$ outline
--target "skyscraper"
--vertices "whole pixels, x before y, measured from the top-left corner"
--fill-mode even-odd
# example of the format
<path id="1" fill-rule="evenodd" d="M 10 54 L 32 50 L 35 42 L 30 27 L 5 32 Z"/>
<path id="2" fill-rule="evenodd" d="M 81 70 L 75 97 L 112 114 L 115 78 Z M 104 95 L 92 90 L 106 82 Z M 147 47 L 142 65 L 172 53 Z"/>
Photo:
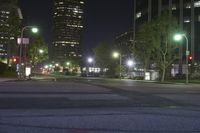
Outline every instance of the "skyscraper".
<path id="1" fill-rule="evenodd" d="M 199 36 L 200 32 L 200 0 L 134 0 L 135 6 L 135 28 L 137 28 L 137 27 L 145 22 L 150 21 L 160 15 L 162 11 L 167 10 L 177 19 L 179 23 L 180 29 L 181 30 L 185 31 L 189 40 L 189 48 L 191 52 L 191 54 L 194 60 L 192 61 L 196 62 L 200 62 L 200 40 Z M 185 45 L 180 46 L 180 58 L 184 60 L 185 53 L 182 51 L 185 51 Z"/>
<path id="2" fill-rule="evenodd" d="M 62 62 L 68 60 L 74 60 L 79 59 L 82 57 L 81 50 L 81 34 L 83 27 L 83 22 L 82 24 L 83 18 L 83 13 L 84 1 L 82 0 L 54 0 L 54 9 L 53 20 L 54 24 L 53 31 L 52 55 L 54 60 Z"/>
<path id="3" fill-rule="evenodd" d="M 0 0 L 0 60 L 6 63 L 8 63 L 8 62 L 11 56 L 17 54 L 16 43 L 15 38 L 16 40 L 16 34 L 19 29 L 18 30 L 19 19 L 18 12 L 19 10 L 17 6 L 17 1 L 15 0 Z"/>

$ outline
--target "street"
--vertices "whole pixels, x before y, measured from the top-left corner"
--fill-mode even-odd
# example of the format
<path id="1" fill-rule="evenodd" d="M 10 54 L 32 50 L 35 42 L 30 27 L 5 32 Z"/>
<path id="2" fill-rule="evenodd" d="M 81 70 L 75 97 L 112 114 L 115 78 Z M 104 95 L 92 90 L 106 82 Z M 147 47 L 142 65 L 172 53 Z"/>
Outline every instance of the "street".
<path id="1" fill-rule="evenodd" d="M 0 133 L 122 133 L 145 132 L 200 132 L 200 102 L 200 89 L 199 85 L 169 84 L 162 84 L 142 82 L 138 82 L 129 80 L 85 78 L 77 79 L 59 78 L 55 81 L 47 80 L 15 81 L 0 82 Z"/>

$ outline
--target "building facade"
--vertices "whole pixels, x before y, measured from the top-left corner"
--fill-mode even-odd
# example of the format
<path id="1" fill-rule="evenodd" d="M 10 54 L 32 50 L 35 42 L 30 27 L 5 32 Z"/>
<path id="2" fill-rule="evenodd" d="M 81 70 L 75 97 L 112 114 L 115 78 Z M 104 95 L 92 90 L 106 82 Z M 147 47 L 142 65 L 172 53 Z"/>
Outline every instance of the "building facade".
<path id="1" fill-rule="evenodd" d="M 162 11 L 168 10 L 170 14 L 172 14 L 178 21 L 180 26 L 180 30 L 184 31 L 189 40 L 189 47 L 191 54 L 193 58 L 193 63 L 199 63 L 200 61 L 200 36 L 199 38 L 200 32 L 200 0 L 134 0 L 134 5 L 135 7 L 134 12 L 135 16 L 134 23 L 134 29 L 145 22 L 151 21 L 153 19 L 160 15 L 161 15 Z M 181 46 L 180 47 L 179 54 L 183 62 L 185 61 L 183 57 L 185 56 L 185 46 L 183 45 Z"/>
<path id="2" fill-rule="evenodd" d="M 8 50 L 8 44 L 10 39 L 9 37 L 9 33 L 5 32 L 9 27 L 7 26 L 9 26 L 7 22 L 7 21 L 9 17 L 10 12 L 7 10 L 1 9 L 0 12 L 0 30 L 1 28 L 0 33 L 0 57 L 2 60 L 7 58 L 8 52 L 7 54 Z"/>
<path id="3" fill-rule="evenodd" d="M 54 5 L 53 24 L 53 41 L 52 45 L 53 45 L 52 49 L 53 59 L 60 62 L 68 60 L 79 59 L 82 57 L 81 48 L 81 35 L 83 27 L 83 15 L 84 1 L 82 0 L 54 0 Z"/>
<path id="4" fill-rule="evenodd" d="M 16 2 L 9 0 L 0 0 L 0 61 L 5 62 L 3 63 L 8 63 L 8 61 L 11 57 L 12 56 L 16 54 L 17 52 L 16 46 L 15 35 L 13 32 L 13 23 L 15 18 L 13 16 L 19 9 L 17 9 Z M 17 18 L 15 19 L 20 19 L 19 18 L 15 17 Z M 14 11 L 15 13 L 13 13 Z"/>

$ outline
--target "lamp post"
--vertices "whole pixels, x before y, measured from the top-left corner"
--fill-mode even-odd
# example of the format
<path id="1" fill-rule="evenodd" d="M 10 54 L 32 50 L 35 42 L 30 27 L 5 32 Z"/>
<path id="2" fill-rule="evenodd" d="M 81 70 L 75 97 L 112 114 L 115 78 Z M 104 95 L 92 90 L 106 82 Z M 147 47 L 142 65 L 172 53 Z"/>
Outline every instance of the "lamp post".
<path id="1" fill-rule="evenodd" d="M 132 67 L 134 64 L 133 60 L 128 60 L 127 63 L 128 67 Z"/>
<path id="2" fill-rule="evenodd" d="M 93 58 L 89 57 L 87 61 L 89 62 L 87 63 L 93 63 L 94 59 L 93 61 Z"/>
<path id="3" fill-rule="evenodd" d="M 39 49 L 39 53 L 42 54 L 44 53 L 44 50 L 43 49 Z"/>
<path id="4" fill-rule="evenodd" d="M 129 70 L 133 67 L 134 63 L 133 60 L 129 59 L 129 61 L 128 59 L 126 63 L 128 67 L 128 76 L 129 74 L 131 79 L 131 70 Z"/>
<path id="5" fill-rule="evenodd" d="M 29 28 L 31 28 L 31 29 L 33 33 L 37 33 L 38 31 L 38 29 L 36 27 L 32 26 L 27 26 L 23 27 L 21 31 L 20 42 L 20 48 L 19 63 L 19 77 L 21 80 L 24 76 L 24 71 L 22 71 L 22 56 L 23 42 L 23 35 L 25 30 Z M 25 58 L 26 56 L 26 46 L 25 44 L 24 53 Z"/>
<path id="6" fill-rule="evenodd" d="M 190 53 L 190 51 L 188 49 L 188 39 L 186 35 L 184 34 L 176 34 L 175 36 L 174 34 L 174 39 L 175 41 L 179 41 L 182 40 L 183 36 L 186 40 L 186 84 L 190 83 L 189 82 L 189 79 L 188 74 L 189 76 L 188 63 L 188 57 Z"/>
<path id="7" fill-rule="evenodd" d="M 113 55 L 114 58 L 119 58 L 120 64 L 119 63 L 120 66 L 120 70 L 119 77 L 121 80 L 122 73 L 121 72 L 122 66 L 121 68 L 122 62 L 122 57 L 120 53 L 116 52 L 114 52 Z"/>
<path id="8" fill-rule="evenodd" d="M 89 64 L 92 64 L 92 66 L 93 68 L 91 69 L 91 72 L 93 72 L 93 75 L 94 75 L 94 71 L 96 71 L 94 69 L 96 69 L 94 68 L 94 59 L 91 57 L 88 58 L 87 61 Z M 88 69 L 90 69 L 88 68 Z M 89 71 L 90 71 L 90 70 Z"/>

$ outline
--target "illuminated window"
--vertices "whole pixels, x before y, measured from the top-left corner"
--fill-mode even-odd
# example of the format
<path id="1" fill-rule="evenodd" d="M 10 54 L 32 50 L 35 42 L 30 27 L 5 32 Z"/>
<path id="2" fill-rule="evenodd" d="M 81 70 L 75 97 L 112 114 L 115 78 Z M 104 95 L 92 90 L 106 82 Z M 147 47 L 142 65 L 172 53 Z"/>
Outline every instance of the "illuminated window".
<path id="1" fill-rule="evenodd" d="M 190 19 L 189 18 L 185 18 L 184 21 L 184 23 L 190 23 Z"/>
<path id="2" fill-rule="evenodd" d="M 200 7 L 200 1 L 196 1 L 194 4 L 194 7 Z"/>
<path id="3" fill-rule="evenodd" d="M 187 9 L 190 9 L 191 8 L 191 4 L 189 3 L 187 3 L 186 6 Z"/>
<path id="4" fill-rule="evenodd" d="M 200 14 L 198 17 L 198 21 L 200 22 Z"/>
<path id="5" fill-rule="evenodd" d="M 176 10 L 176 8 L 177 10 L 176 5 L 172 5 L 172 10 Z"/>
<path id="6" fill-rule="evenodd" d="M 141 11 L 140 13 L 139 11 L 136 15 L 136 18 L 140 18 L 142 15 Z"/>

